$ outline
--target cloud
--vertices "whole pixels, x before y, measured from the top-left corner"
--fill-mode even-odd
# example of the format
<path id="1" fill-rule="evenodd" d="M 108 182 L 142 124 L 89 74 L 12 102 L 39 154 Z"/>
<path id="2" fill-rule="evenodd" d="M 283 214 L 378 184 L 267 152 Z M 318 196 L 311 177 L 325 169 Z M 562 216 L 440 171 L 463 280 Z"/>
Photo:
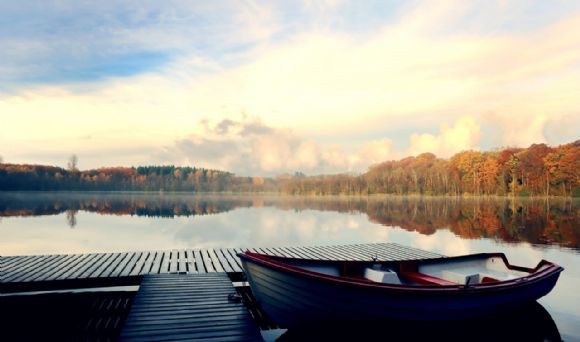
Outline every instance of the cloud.
<path id="1" fill-rule="evenodd" d="M 343 172 L 347 171 L 358 172 L 363 171 L 371 164 L 387 159 L 391 151 L 391 141 L 387 139 L 366 142 L 362 147 L 349 154 L 344 146 L 332 145 L 324 145 L 312 140 L 302 138 L 289 130 L 268 126 L 258 118 L 243 116 L 239 120 L 228 118 L 217 120 L 204 119 L 200 121 L 194 133 L 176 142 L 157 151 L 153 158 L 166 163 L 201 166 L 233 171 L 242 175 L 275 175 L 299 171 L 311 174 Z"/>
<path id="2" fill-rule="evenodd" d="M 202 57 L 210 55 L 223 62 L 238 54 L 241 46 L 247 48 L 267 39 L 279 29 L 269 5 L 251 1 L 219 1 L 208 3 L 169 0 L 163 3 L 143 3 L 130 0 L 122 1 L 105 1 L 97 3 L 68 1 L 60 1 L 47 6 L 32 2 L 24 1 L 17 4 L 0 3 L 0 50 L 4 52 L 0 67 L 1 90 L 33 84 L 50 84 L 57 82 L 93 81 L 110 77 L 135 75 L 160 69 L 185 55 Z"/>
<path id="3" fill-rule="evenodd" d="M 480 126 L 474 118 L 469 116 L 465 116 L 458 119 L 453 126 L 450 127 L 445 123 L 440 126 L 439 135 L 427 134 L 428 133 L 420 134 L 415 133 L 411 135 L 409 153 L 411 155 L 417 155 L 421 153 L 428 152 L 434 153 L 438 156 L 447 158 L 454 154 L 463 150 L 467 150 L 477 148 L 481 133 Z"/>
<path id="4" fill-rule="evenodd" d="M 230 8 L 227 3 L 212 4 L 179 2 L 174 6 L 127 3 L 119 7 L 106 1 L 98 8 L 63 2 L 59 8 L 48 8 L 45 17 L 37 4 L 28 17 L 16 5 L 2 4 L 2 17 L 10 17 L 11 30 L 0 30 L 0 51 L 10 51 L 0 63 L 0 70 L 29 70 L 34 74 L 42 74 L 35 66 L 49 70 L 70 66 L 72 71 L 90 69 L 94 62 L 106 69 L 111 61 L 134 52 L 161 56 L 161 64 L 145 65 L 129 75 L 101 73 L 107 77 L 72 83 L 60 79 L 32 87 L 12 88 L 0 94 L 0 141 L 5 159 L 18 162 L 39 151 L 69 155 L 73 146 L 82 161 L 83 151 L 103 150 L 101 163 L 110 164 L 122 159 L 113 152 L 116 147 L 150 149 L 152 158 L 135 157 L 136 162 L 191 162 L 230 167 L 238 172 L 304 169 L 311 172 L 357 170 L 362 164 L 428 150 L 444 157 L 462 148 L 493 148 L 485 127 L 492 126 L 504 146 L 578 139 L 574 130 L 565 130 L 555 138 L 554 129 L 578 121 L 580 66 L 580 15 L 577 9 L 564 6 L 533 17 L 531 24 L 512 5 L 503 6 L 445 2 L 441 7 L 423 1 L 389 8 L 391 16 L 358 7 L 363 19 L 371 11 L 372 23 L 355 31 L 344 9 L 362 5 L 345 2 L 328 2 L 333 11 L 312 10 L 293 21 L 285 17 L 279 7 L 247 1 Z M 231 119 L 240 111 L 264 121 Z M 337 16 L 326 25 L 316 27 L 318 17 Z M 204 118 L 214 118 L 203 133 L 198 126 Z M 91 143 L 78 143 L 82 136 L 92 136 Z M 264 153 L 263 159 L 251 154 Z M 264 15 L 264 22 L 255 19 Z"/>

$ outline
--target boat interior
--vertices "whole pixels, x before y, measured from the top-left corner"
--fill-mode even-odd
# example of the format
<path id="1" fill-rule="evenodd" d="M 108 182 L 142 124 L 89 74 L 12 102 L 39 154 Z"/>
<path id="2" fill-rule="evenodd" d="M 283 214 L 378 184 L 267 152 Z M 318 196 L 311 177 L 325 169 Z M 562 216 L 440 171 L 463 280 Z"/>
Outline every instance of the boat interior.
<path id="1" fill-rule="evenodd" d="M 310 271 L 357 281 L 391 284 L 414 285 L 466 285 L 473 285 L 485 283 L 494 283 L 528 276 L 542 268 L 530 269 L 508 265 L 500 255 L 478 255 L 467 258 L 447 258 L 434 260 L 420 261 L 382 262 L 371 262 L 365 263 L 348 261 L 321 263 L 301 261 L 292 261 L 288 264 Z"/>

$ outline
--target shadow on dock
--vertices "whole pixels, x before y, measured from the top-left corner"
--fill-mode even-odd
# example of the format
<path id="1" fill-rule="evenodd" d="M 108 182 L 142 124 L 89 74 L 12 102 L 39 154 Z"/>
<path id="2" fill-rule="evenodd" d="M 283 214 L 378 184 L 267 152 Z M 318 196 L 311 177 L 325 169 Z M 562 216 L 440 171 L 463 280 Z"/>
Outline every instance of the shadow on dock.
<path id="1" fill-rule="evenodd" d="M 57 293 L 21 295 L 0 297 L 0 341 L 116 341 L 123 326 L 136 292 L 126 291 L 112 292 Z"/>

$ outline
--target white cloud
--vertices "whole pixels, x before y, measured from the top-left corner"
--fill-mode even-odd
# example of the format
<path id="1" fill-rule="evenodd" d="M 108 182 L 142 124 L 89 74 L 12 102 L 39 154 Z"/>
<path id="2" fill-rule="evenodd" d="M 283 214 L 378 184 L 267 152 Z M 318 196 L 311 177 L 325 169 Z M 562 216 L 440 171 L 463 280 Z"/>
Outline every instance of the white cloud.
<path id="1" fill-rule="evenodd" d="M 392 159 L 393 155 L 392 146 L 392 140 L 387 138 L 365 142 L 358 154 L 354 156 L 353 164 L 358 165 L 358 169 L 364 169 L 368 167 L 372 164 L 378 163 L 387 160 Z"/>
<path id="2" fill-rule="evenodd" d="M 201 120 L 192 134 L 158 150 L 153 158 L 165 163 L 194 165 L 233 171 L 243 175 L 274 175 L 299 171 L 309 174 L 332 173 L 348 171 L 357 172 L 363 171 L 371 164 L 387 159 L 391 150 L 391 141 L 387 139 L 367 142 L 359 149 L 349 153 L 344 146 L 321 144 L 313 140 L 304 139 L 290 131 L 266 125 L 258 118 L 243 116 L 239 119 Z"/>
<path id="3" fill-rule="evenodd" d="M 438 156 L 447 158 L 454 154 L 463 150 L 467 150 L 477 148 L 480 138 L 481 133 L 480 126 L 474 118 L 469 116 L 465 116 L 458 119 L 452 127 L 444 123 L 440 127 L 438 135 L 428 134 L 412 134 L 410 140 L 409 155 L 417 155 L 426 152 L 431 152 Z"/>

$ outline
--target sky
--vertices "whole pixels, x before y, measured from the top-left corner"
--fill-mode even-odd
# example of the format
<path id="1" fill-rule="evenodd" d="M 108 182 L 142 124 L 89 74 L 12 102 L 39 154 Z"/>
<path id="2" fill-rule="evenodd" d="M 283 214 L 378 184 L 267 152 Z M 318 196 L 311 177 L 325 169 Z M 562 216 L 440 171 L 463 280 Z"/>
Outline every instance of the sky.
<path id="1" fill-rule="evenodd" d="M 0 156 L 5 163 L 49 164 L 65 167 L 70 156 L 76 153 L 80 169 L 114 166 L 175 165 L 222 169 L 241 175 L 269 176 L 300 171 L 306 174 L 363 172 L 373 164 L 430 151 L 443 159 L 467 149 L 490 150 L 510 146 L 526 147 L 534 143 L 561 144 L 578 140 L 580 131 L 580 1 L 400 1 L 394 0 L 372 1 L 313 0 L 279 1 L 39 1 L 0 1 Z"/>

